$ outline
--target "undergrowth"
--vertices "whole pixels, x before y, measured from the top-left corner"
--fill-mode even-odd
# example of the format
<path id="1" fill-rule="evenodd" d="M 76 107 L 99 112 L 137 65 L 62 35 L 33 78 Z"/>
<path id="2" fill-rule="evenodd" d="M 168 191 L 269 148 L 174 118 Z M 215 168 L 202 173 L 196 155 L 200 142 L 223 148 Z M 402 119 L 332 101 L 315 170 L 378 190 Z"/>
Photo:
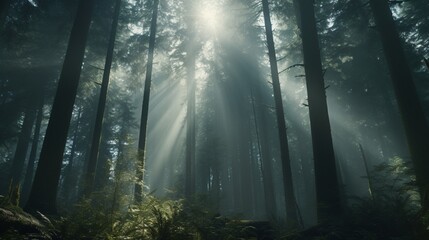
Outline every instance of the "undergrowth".
<path id="1" fill-rule="evenodd" d="M 242 227 L 234 221 L 220 216 L 214 212 L 207 208 L 203 208 L 201 204 L 191 203 L 186 203 L 182 200 L 171 200 L 161 199 L 148 195 L 141 204 L 135 205 L 129 205 L 125 211 L 112 211 L 104 205 L 95 203 L 93 200 L 87 199 L 82 201 L 66 216 L 56 223 L 59 230 L 64 239 L 97 239 L 162 240 L 173 239 L 182 240 L 204 240 L 237 239 L 242 232 Z"/>
<path id="2" fill-rule="evenodd" d="M 209 240 L 256 239 L 256 228 L 239 220 L 233 220 L 221 216 L 209 201 L 208 196 L 197 196 L 191 201 L 164 199 L 157 198 L 149 194 L 145 196 L 141 204 L 132 204 L 129 200 L 120 202 L 118 188 L 114 190 L 105 190 L 95 193 L 89 198 L 81 200 L 59 218 L 49 220 L 44 215 L 38 216 L 44 225 L 48 224 L 49 236 L 55 236 L 51 239 L 76 239 L 173 240 Z M 340 224 L 325 223 L 279 238 L 286 239 L 303 240 L 316 239 L 321 240 L 325 239 L 370 240 L 374 239 L 419 240 L 429 239 L 428 233 L 429 227 L 429 213 L 422 211 L 414 177 L 409 166 L 399 158 L 395 158 L 387 163 L 377 166 L 370 176 L 371 182 L 371 197 L 354 197 L 349 199 L 349 205 Z M 7 197 L 0 198 L 1 207 L 7 207 L 17 212 L 22 212 L 16 204 L 18 195 L 14 189 Z M 274 239 L 270 237 L 265 239 Z"/>
<path id="3" fill-rule="evenodd" d="M 285 237 L 282 239 L 299 240 L 308 240 L 312 239 L 322 240 L 326 239 L 335 240 L 335 239 L 360 240 L 425 240 L 429 239 L 429 212 L 423 212 L 420 204 L 420 200 L 413 171 L 409 163 L 405 162 L 400 157 L 395 157 L 386 162 L 375 167 L 374 171 L 369 175 L 370 189 L 370 197 L 349 197 L 349 205 L 346 209 L 345 214 L 340 224 L 324 223 Z"/>

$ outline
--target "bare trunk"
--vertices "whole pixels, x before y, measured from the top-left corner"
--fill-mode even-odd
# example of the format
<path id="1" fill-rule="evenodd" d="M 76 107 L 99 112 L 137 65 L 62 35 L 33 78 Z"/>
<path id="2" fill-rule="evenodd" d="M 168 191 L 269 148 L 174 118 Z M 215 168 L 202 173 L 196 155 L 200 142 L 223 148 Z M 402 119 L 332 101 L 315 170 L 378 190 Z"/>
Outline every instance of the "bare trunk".
<path id="1" fill-rule="evenodd" d="M 10 5 L 10 0 L 2 0 L 0 3 L 0 32 L 2 32 L 4 28 L 5 22 L 9 11 Z"/>
<path id="2" fill-rule="evenodd" d="M 187 70 L 188 74 L 187 81 L 188 86 L 187 89 L 187 116 L 186 147 L 185 177 L 185 196 L 189 198 L 191 196 L 195 193 L 195 178 L 196 174 L 194 170 L 195 170 L 195 110 L 195 54 L 193 50 L 191 50 L 188 53 L 187 66 Z"/>
<path id="3" fill-rule="evenodd" d="M 34 109 L 28 107 L 25 112 L 25 114 L 18 141 L 16 148 L 14 157 L 12 161 L 12 164 L 9 178 L 11 187 L 14 188 L 20 184 L 22 179 L 22 175 L 24 168 L 26 158 L 31 137 L 31 134 L 36 114 Z"/>
<path id="4" fill-rule="evenodd" d="M 75 21 L 73 25 L 65 58 L 55 98 L 51 112 L 50 120 L 47 129 L 39 161 L 29 199 L 25 209 L 33 212 L 37 210 L 45 214 L 52 213 L 56 213 L 56 199 L 64 151 L 69 127 L 81 71 L 85 50 L 86 42 L 91 21 L 92 11 L 95 0 L 80 0 Z"/>
<path id="5" fill-rule="evenodd" d="M 286 128 L 281 91 L 278 72 L 277 62 L 273 37 L 268 0 L 262 0 L 265 27 L 267 40 L 267 44 L 269 55 L 273 88 L 277 121 L 279 135 L 280 149 L 282 168 L 284 189 L 288 224 L 292 227 L 296 226 L 298 223 L 298 219 L 296 209 L 297 204 L 295 199 L 289 152 L 288 139 L 287 141 Z"/>
<path id="6" fill-rule="evenodd" d="M 318 216 L 319 221 L 323 221 L 328 219 L 337 217 L 341 212 L 340 194 L 334 153 L 326 97 L 320 53 L 314 11 L 313 0 L 301 0 L 298 5 L 300 20 L 300 24 L 304 58 L 310 120 L 313 148 L 313 152 L 315 172 Z"/>
<path id="7" fill-rule="evenodd" d="M 138 145 L 138 163 L 136 167 L 136 171 L 137 181 L 135 185 L 134 199 L 136 203 L 140 203 L 142 200 L 144 171 L 145 163 L 145 149 L 146 143 L 147 127 L 149 108 L 150 92 L 152 76 L 153 58 L 155 46 L 156 31 L 159 0 L 154 0 L 153 5 L 153 12 L 152 16 L 150 33 L 149 46 L 147 66 L 144 90 L 141 119 L 140 128 L 139 140 Z"/>
<path id="8" fill-rule="evenodd" d="M 27 200 L 33 179 L 34 175 L 34 170 L 36 157 L 39 143 L 40 133 L 41 126 L 44 114 L 43 111 L 44 101 L 43 99 L 44 97 L 42 92 L 39 102 L 40 101 L 38 106 L 36 122 L 34 132 L 31 149 L 30 151 L 29 160 L 27 165 L 26 172 L 22 189 L 22 194 L 23 204 Z"/>
<path id="9" fill-rule="evenodd" d="M 70 150 L 70 154 L 68 160 L 68 164 L 65 169 L 64 174 L 64 178 L 62 187 L 63 193 L 63 197 L 65 201 L 66 204 L 70 202 L 70 196 L 72 196 L 75 191 L 75 187 L 78 181 L 77 172 L 74 172 L 75 168 L 74 164 L 74 160 L 76 151 L 76 147 L 78 140 L 78 136 L 79 130 L 82 114 L 82 108 L 80 107 L 78 111 L 77 118 L 75 125 L 74 130 L 72 141 L 72 145 Z"/>
<path id="10" fill-rule="evenodd" d="M 268 125 L 266 117 L 268 113 L 262 103 L 263 98 L 258 85 L 254 94 L 253 88 L 251 88 L 252 106 L 254 117 L 254 122 L 256 135 L 257 145 L 259 155 L 260 165 L 260 173 L 262 177 L 262 181 L 264 192 L 265 211 L 267 216 L 270 220 L 274 220 L 277 215 L 277 211 L 275 198 L 274 183 L 272 171 L 272 156 L 269 143 Z M 257 107 L 255 106 L 255 102 L 257 103 Z"/>
<path id="11" fill-rule="evenodd" d="M 404 126 L 409 148 L 415 171 L 417 183 L 420 190 L 422 204 L 425 209 L 429 208 L 429 149 L 428 145 L 429 139 L 429 126 L 416 90 L 411 71 L 409 67 L 402 47 L 400 38 L 396 28 L 389 5 L 389 1 L 385 0 L 369 0 L 372 9 L 376 24 L 379 31 L 385 55 L 390 72 L 392 82 Z"/>
<path id="12" fill-rule="evenodd" d="M 120 12 L 121 0 L 115 0 L 115 6 L 108 47 L 105 63 L 101 87 L 100 92 L 99 100 L 97 109 L 97 113 L 94 125 L 94 131 L 92 136 L 92 140 L 89 159 L 88 158 L 87 171 L 85 177 L 86 178 L 84 191 L 84 195 L 88 196 L 92 192 L 95 178 L 95 173 L 99 151 L 104 114 L 107 97 L 107 94 L 113 57 L 116 35 L 118 23 Z"/>

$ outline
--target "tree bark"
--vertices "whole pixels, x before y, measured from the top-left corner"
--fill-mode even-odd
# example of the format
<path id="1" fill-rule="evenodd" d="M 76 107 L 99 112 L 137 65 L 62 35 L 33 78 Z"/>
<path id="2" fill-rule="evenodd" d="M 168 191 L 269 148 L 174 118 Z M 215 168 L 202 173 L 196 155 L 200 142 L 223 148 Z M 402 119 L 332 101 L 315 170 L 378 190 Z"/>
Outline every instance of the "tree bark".
<path id="1" fill-rule="evenodd" d="M 264 19 L 267 41 L 268 50 L 271 72 L 274 95 L 276 114 L 278 127 L 280 146 L 280 151 L 282 163 L 283 180 L 287 215 L 287 221 L 290 226 L 293 227 L 298 223 L 298 219 L 296 209 L 297 204 L 295 199 L 289 152 L 288 140 L 287 139 L 282 98 L 276 57 L 270 14 L 268 0 L 262 0 Z"/>
<path id="2" fill-rule="evenodd" d="M 103 73 L 102 81 L 99 98 L 96 117 L 94 125 L 94 130 L 92 138 L 89 160 L 87 166 L 87 170 L 85 176 L 86 179 L 85 184 L 84 195 L 87 196 L 92 192 L 94 183 L 97 161 L 99 153 L 100 144 L 104 112 L 107 98 L 107 94 L 114 51 L 115 42 L 120 11 L 121 4 L 121 0 L 115 0 L 115 5 L 108 46 Z"/>
<path id="3" fill-rule="evenodd" d="M 249 219 L 251 218 L 253 214 L 252 212 L 254 207 L 252 199 L 253 195 L 252 177 L 252 160 L 250 154 L 250 150 L 251 148 L 249 138 L 250 140 L 250 130 L 249 121 L 245 121 L 240 128 L 241 134 L 240 133 L 241 138 L 239 144 L 239 150 L 240 168 L 241 172 L 240 174 L 242 206 L 242 211 L 243 215 Z M 243 107 L 242 116 L 249 116 L 247 109 Z"/>
<path id="4" fill-rule="evenodd" d="M 300 16 L 301 34 L 303 49 L 308 101 L 312 139 L 316 186 L 318 217 L 319 221 L 323 221 L 337 216 L 341 213 L 340 194 L 337 176 L 336 165 L 332 140 L 326 97 L 320 53 L 314 11 L 313 0 L 301 0 L 298 4 L 299 13 L 296 15 Z"/>
<path id="5" fill-rule="evenodd" d="M 61 170 L 62 160 L 72 113 L 81 71 L 85 50 L 86 42 L 91 21 L 92 11 L 95 0 L 80 0 L 74 24 L 72 28 L 68 46 L 54 102 L 52 107 L 51 114 L 40 156 L 39 163 L 35 175 L 34 181 L 26 208 L 27 211 L 39 211 L 45 214 L 56 213 L 56 198 Z"/>
<path id="6" fill-rule="evenodd" d="M 26 158 L 31 137 L 31 134 L 35 118 L 35 110 L 29 107 L 26 108 L 25 114 L 18 141 L 16 148 L 14 157 L 12 161 L 12 164 L 9 177 L 11 187 L 14 188 L 20 184 L 22 179 L 22 175 L 24 168 Z"/>
<path id="7" fill-rule="evenodd" d="M 77 172 L 74 172 L 75 167 L 74 166 L 74 162 L 77 145 L 78 139 L 79 129 L 81 124 L 82 116 L 82 107 L 80 107 L 77 114 L 77 119 L 74 127 L 74 131 L 72 140 L 72 144 L 69 157 L 68 164 L 65 168 L 64 173 L 64 178 L 62 186 L 63 192 L 63 197 L 66 204 L 70 202 L 70 196 L 72 196 L 74 191 L 73 189 L 74 189 L 78 181 Z"/>
<path id="8" fill-rule="evenodd" d="M 408 65 L 398 32 L 397 31 L 389 5 L 388 0 L 369 0 L 380 36 L 386 59 L 389 69 L 395 93 L 406 135 L 409 149 L 414 166 L 417 182 L 421 196 L 422 205 L 425 209 L 429 209 L 429 128 L 413 79 L 412 73 Z"/>
<path id="9" fill-rule="evenodd" d="M 40 131 L 44 113 L 43 114 L 44 98 L 43 94 L 42 92 L 39 102 L 39 106 L 38 106 L 36 122 L 34 132 L 32 143 L 32 146 L 30 151 L 29 160 L 27 165 L 26 172 L 22 189 L 22 194 L 23 204 L 27 200 L 33 179 L 34 175 L 34 171 L 36 156 L 38 148 L 40 135 Z"/>
<path id="10" fill-rule="evenodd" d="M 195 193 L 195 178 L 196 174 L 194 170 L 195 170 L 195 110 L 195 54 L 193 49 L 188 52 L 187 63 L 187 85 L 188 83 L 187 92 L 187 112 L 186 119 L 187 117 L 186 144 L 186 151 L 185 174 L 185 196 L 189 198 Z"/>
<path id="11" fill-rule="evenodd" d="M 276 218 L 277 214 L 276 200 L 275 199 L 274 183 L 272 171 L 272 156 L 270 148 L 270 136 L 268 127 L 269 125 L 266 117 L 268 113 L 262 103 L 263 101 L 262 93 L 260 91 L 260 86 L 251 89 L 251 95 L 255 98 L 252 102 L 252 108 L 254 116 L 254 122 L 257 142 L 258 150 L 260 157 L 259 157 L 261 168 L 260 166 L 260 171 L 262 178 L 262 182 L 264 191 L 265 209 L 268 219 L 273 220 Z M 258 103 L 256 108 L 255 100 Z"/>
<path id="12" fill-rule="evenodd" d="M 137 181 L 135 185 L 135 190 L 134 195 L 136 204 L 142 202 L 142 193 L 144 173 L 145 161 L 145 149 L 146 143 L 147 125 L 149 109 L 150 90 L 151 84 L 153 62 L 153 58 L 155 46 L 156 31 L 159 0 L 154 0 L 153 5 L 153 11 L 151 24 L 149 44 L 148 58 L 144 91 L 142 110 L 141 118 L 139 139 L 138 148 L 138 162 L 136 170 Z"/>
<path id="13" fill-rule="evenodd" d="M 195 136 L 195 77 L 196 51 L 195 31 L 193 2 L 189 0 L 185 2 L 185 10 L 187 13 L 186 21 L 188 38 L 188 43 L 186 47 L 186 56 L 185 63 L 187 74 L 187 97 L 186 134 L 185 179 L 185 196 L 188 198 L 192 196 L 195 192 L 195 181 L 196 177 L 195 166 L 196 165 L 195 158 L 195 147 L 196 143 Z"/>
<path id="14" fill-rule="evenodd" d="M 2 32 L 4 28 L 5 22 L 8 15 L 9 10 L 10 6 L 10 0 L 2 0 L 0 3 L 0 32 Z"/>

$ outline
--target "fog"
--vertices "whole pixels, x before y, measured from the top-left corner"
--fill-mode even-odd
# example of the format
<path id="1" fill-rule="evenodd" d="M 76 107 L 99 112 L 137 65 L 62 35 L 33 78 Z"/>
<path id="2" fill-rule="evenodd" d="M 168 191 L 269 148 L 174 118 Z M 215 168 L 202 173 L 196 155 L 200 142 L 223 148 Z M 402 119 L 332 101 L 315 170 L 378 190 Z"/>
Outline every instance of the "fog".
<path id="1" fill-rule="evenodd" d="M 351 206 L 385 193 L 385 186 L 406 184 L 408 178 L 415 182 L 415 195 L 427 186 L 426 177 L 418 174 L 428 165 L 423 158 L 427 155 L 428 92 L 428 70 L 420 58 L 429 57 L 428 29 L 408 26 L 423 23 L 427 17 L 409 15 L 421 3 L 403 3 L 391 7 L 402 44 L 400 50 L 409 62 L 395 66 L 393 52 L 374 25 L 381 24 L 374 6 L 329 1 L 312 4 L 315 18 L 313 43 L 309 43 L 311 24 L 305 6 L 294 1 L 269 1 L 269 12 L 264 12 L 267 1 L 196 0 L 168 1 L 121 1 L 116 34 L 112 36 L 115 0 L 95 1 L 91 20 L 74 21 L 84 12 L 85 4 L 66 1 L 11 1 L 1 10 L 0 61 L 0 191 L 5 197 L 14 186 L 22 186 L 19 206 L 44 213 L 67 213 L 76 203 L 86 198 L 97 198 L 102 204 L 116 206 L 124 211 L 138 200 L 139 185 L 143 190 L 140 196 L 198 203 L 219 215 L 235 219 L 274 222 L 304 229 L 339 216 L 335 212 L 347 212 Z M 103 83 L 108 85 L 102 123 L 95 122 Z M 106 83 L 102 82 L 106 71 L 109 41 L 113 47 L 110 74 Z M 399 75 L 413 86 L 395 81 L 396 71 L 406 64 L 410 75 Z M 66 64 L 76 60 L 80 50 L 83 60 L 68 72 Z M 281 92 L 276 92 L 276 80 L 272 72 L 275 63 Z M 99 146 L 95 159 L 89 154 L 94 146 L 93 137 Z M 286 131 L 279 130 L 279 121 L 284 118 Z M 84 47 L 79 49 L 71 41 L 81 41 Z M 291 175 L 288 183 L 285 166 L 290 167 Z M 88 28 L 87 35 L 79 34 L 85 24 Z M 273 30 L 267 30 L 267 13 Z M 293 197 L 284 191 L 293 187 Z M 332 147 L 333 155 L 322 155 Z M 281 141 L 283 133 L 287 140 L 286 146 Z M 279 116 L 279 105 L 284 110 L 283 116 Z M 98 127 L 102 136 L 93 134 Z M 295 214 L 286 206 L 295 206 Z M 149 78 L 150 90 L 144 88 Z M 45 188 L 44 183 L 52 183 L 52 187 Z M 142 135 L 143 124 L 148 130 Z M 275 44 L 270 45 L 270 34 Z M 148 100 L 148 111 L 143 105 Z"/>

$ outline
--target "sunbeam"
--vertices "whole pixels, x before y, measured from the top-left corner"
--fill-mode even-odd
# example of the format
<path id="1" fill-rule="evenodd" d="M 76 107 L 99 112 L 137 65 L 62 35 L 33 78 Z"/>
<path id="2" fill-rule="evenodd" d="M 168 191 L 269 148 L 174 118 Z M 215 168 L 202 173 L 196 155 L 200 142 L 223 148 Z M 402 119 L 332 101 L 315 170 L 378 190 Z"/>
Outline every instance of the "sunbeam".
<path id="1" fill-rule="evenodd" d="M 207 36 L 213 35 L 215 36 L 221 32 L 222 28 L 222 20 L 224 16 L 223 15 L 221 11 L 216 5 L 217 4 L 203 4 L 202 6 L 197 9 L 197 21 L 199 25 L 200 23 L 201 32 L 205 35 L 209 35 Z"/>
<path id="2" fill-rule="evenodd" d="M 335 233 L 343 239 L 429 239 L 428 223 L 429 215 L 429 181 L 429 124 L 429 87 L 427 83 L 429 50 L 428 0 L 399 1 L 367 0 L 364 9 L 361 1 L 347 1 L 275 0 L 115 0 L 103 1 L 89 0 L 21 1 L 3 0 L 0 5 L 0 199 L 1 239 L 39 238 L 90 239 L 250 239 L 324 239 Z M 31 217 L 36 212 L 61 219 L 54 227 L 44 218 Z M 376 35 L 369 25 L 378 26 Z"/>

